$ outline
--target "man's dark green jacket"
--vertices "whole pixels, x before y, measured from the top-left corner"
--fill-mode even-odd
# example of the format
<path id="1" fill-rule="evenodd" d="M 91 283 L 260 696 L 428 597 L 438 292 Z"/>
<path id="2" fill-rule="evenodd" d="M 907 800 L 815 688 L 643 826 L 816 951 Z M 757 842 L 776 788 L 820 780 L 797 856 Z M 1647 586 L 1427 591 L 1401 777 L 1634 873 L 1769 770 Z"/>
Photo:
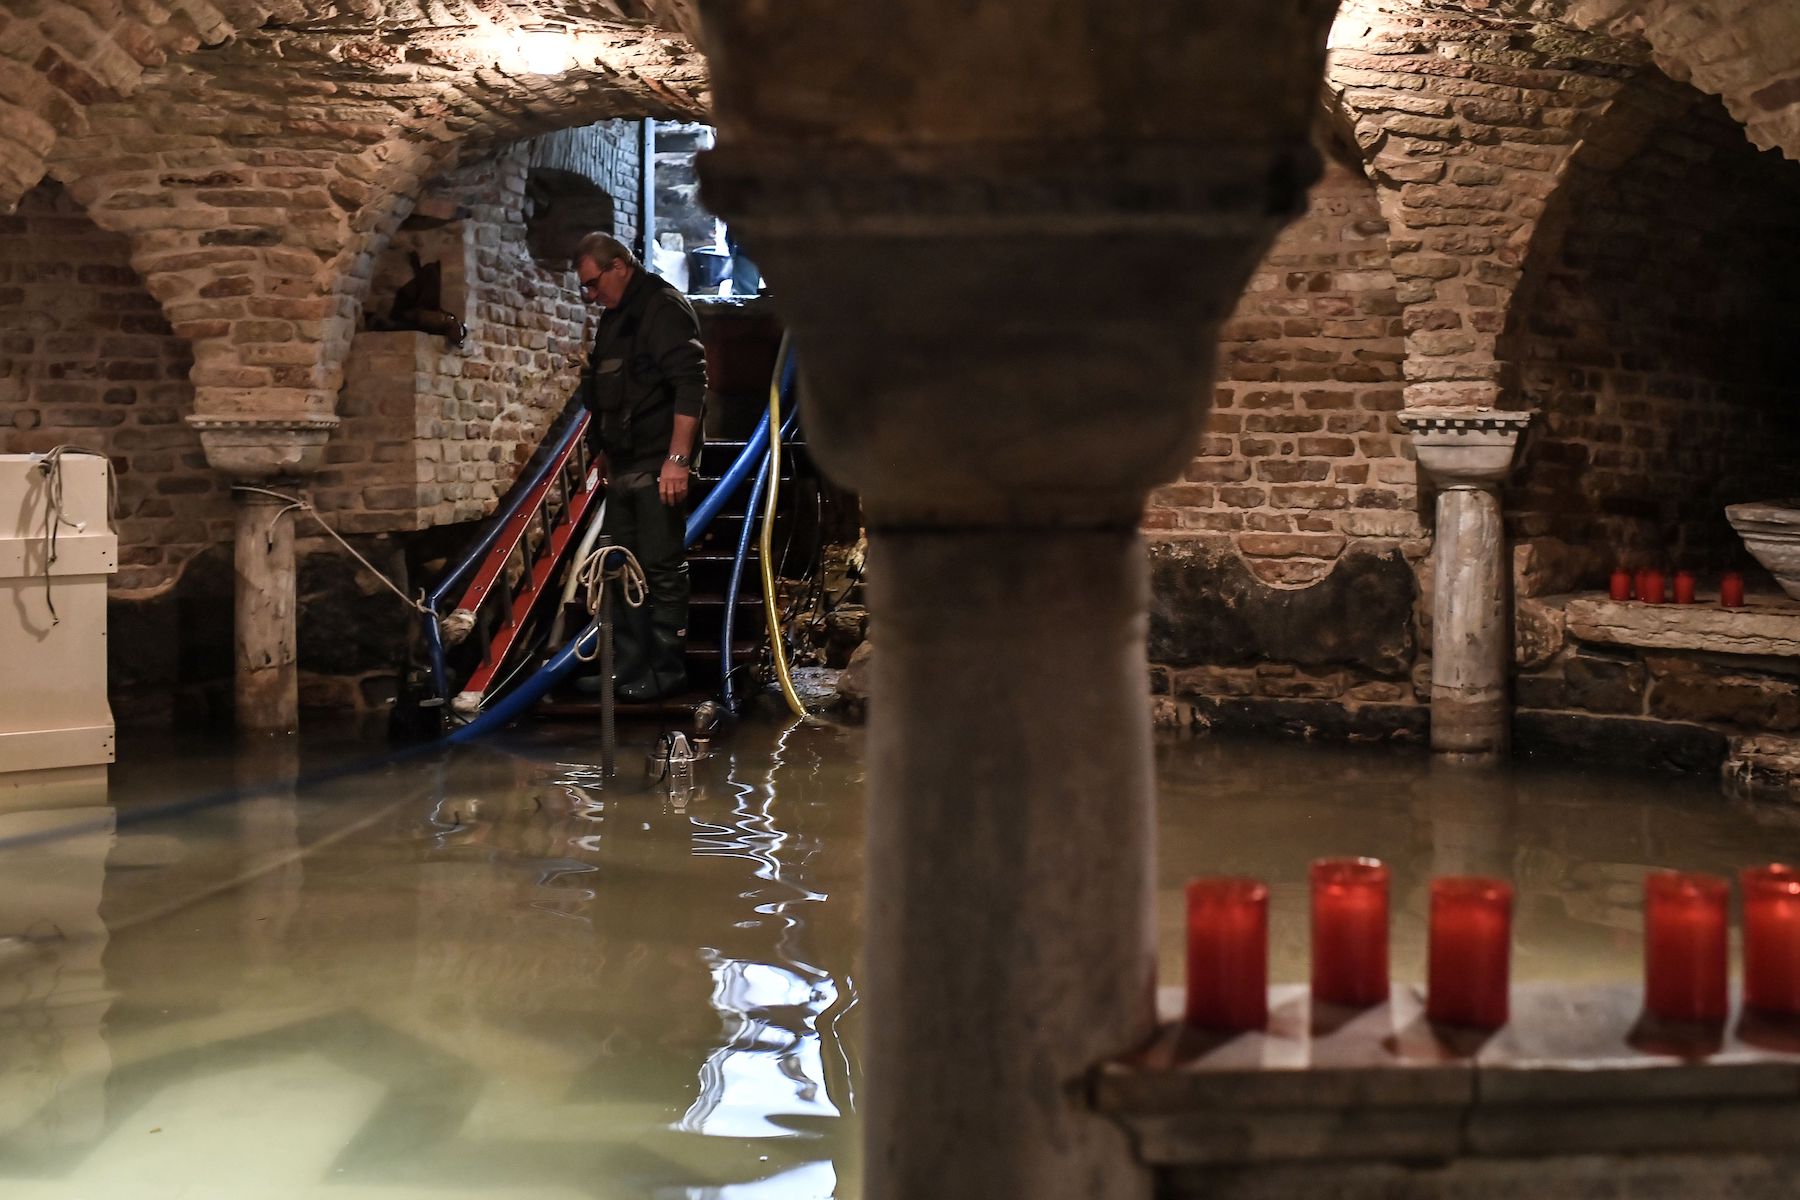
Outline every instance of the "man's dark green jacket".
<path id="1" fill-rule="evenodd" d="M 666 281 L 638 265 L 618 305 L 603 312 L 583 381 L 583 399 L 593 417 L 589 435 L 592 446 L 607 455 L 610 475 L 616 479 L 628 473 L 646 471 L 655 476 L 669 448 L 676 414 L 700 418 L 705 399 L 706 365 L 695 313 L 687 298 Z"/>

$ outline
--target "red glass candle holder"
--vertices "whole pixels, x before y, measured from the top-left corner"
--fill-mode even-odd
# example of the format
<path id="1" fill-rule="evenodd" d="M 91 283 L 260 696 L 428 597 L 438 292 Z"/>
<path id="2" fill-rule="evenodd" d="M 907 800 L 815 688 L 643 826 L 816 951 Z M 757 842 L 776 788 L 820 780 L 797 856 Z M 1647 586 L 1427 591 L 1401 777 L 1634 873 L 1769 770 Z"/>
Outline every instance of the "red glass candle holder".
<path id="1" fill-rule="evenodd" d="M 1661 604 L 1665 602 L 1665 583 L 1663 573 L 1657 569 L 1651 568 L 1642 571 L 1639 590 L 1639 600 L 1652 604 Z"/>
<path id="2" fill-rule="evenodd" d="M 1474 877 L 1445 877 L 1432 881 L 1430 899 L 1427 1016 L 1432 1021 L 1489 1030 L 1505 1025 L 1509 1015 L 1510 958 L 1513 888 L 1504 880 Z"/>
<path id="3" fill-rule="evenodd" d="M 1212 1030 L 1237 1031 L 1263 1029 L 1267 1021 L 1267 994 L 1268 888 L 1259 880 L 1239 878 L 1199 878 L 1187 884 L 1187 987 L 1185 1017 L 1189 1025 Z"/>
<path id="4" fill-rule="evenodd" d="M 1389 868 L 1372 858 L 1319 859 L 1311 865 L 1311 913 L 1312 995 L 1315 1001 L 1363 1008 L 1387 1001 L 1389 991 L 1388 962 Z"/>
<path id="5" fill-rule="evenodd" d="M 1736 571 L 1727 571 L 1722 575 L 1720 587 L 1720 601 L 1723 607 L 1741 607 L 1745 604 L 1744 593 L 1744 581 L 1741 573 Z"/>
<path id="6" fill-rule="evenodd" d="M 1696 590 L 1696 579 L 1693 571 L 1679 570 L 1674 574 L 1673 585 L 1673 600 L 1678 605 L 1690 605 L 1695 602 Z"/>
<path id="7" fill-rule="evenodd" d="M 1729 881 L 1710 874 L 1658 871 L 1645 877 L 1645 1006 L 1650 1015 L 1667 1021 L 1719 1023 L 1727 1016 L 1727 941 Z"/>
<path id="8" fill-rule="evenodd" d="M 1631 574 L 1622 567 L 1612 571 L 1609 582 L 1609 598 L 1616 602 L 1622 602 L 1629 601 L 1633 594 L 1633 582 Z"/>
<path id="9" fill-rule="evenodd" d="M 1744 869 L 1740 874 L 1743 911 L 1743 977 L 1745 1006 L 1762 1013 L 1782 1017 L 1800 1017 L 1800 870 L 1782 863 Z"/>

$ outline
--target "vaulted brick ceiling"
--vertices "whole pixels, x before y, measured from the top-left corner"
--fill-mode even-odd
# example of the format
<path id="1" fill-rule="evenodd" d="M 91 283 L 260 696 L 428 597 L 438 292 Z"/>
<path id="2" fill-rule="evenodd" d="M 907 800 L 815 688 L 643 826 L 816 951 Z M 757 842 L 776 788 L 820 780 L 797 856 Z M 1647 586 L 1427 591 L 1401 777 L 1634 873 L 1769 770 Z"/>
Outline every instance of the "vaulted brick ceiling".
<path id="1" fill-rule="evenodd" d="M 56 169 L 62 139 L 153 127 L 159 135 L 200 136 L 171 122 L 186 97 L 215 95 L 218 109 L 290 120 L 299 136 L 343 134 L 356 141 L 373 125 L 399 139 L 434 143 L 445 158 L 464 142 L 485 143 L 614 116 L 697 114 L 705 110 L 705 63 L 693 48 L 698 30 L 693 0 L 9 0 L 0 7 L 0 208 L 8 207 L 48 170 L 69 179 L 74 168 Z M 1455 14 L 1518 24 L 1524 38 L 1553 46 L 1577 31 L 1616 43 L 1624 54 L 1652 55 L 1669 74 L 1722 97 L 1758 144 L 1800 156 L 1800 25 L 1791 0 L 1393 0 L 1376 6 L 1398 12 Z M 521 48 L 534 43 L 572 50 L 567 64 L 548 76 L 524 70 Z"/>
<path id="2" fill-rule="evenodd" d="M 387 137 L 435 145 L 449 158 L 464 144 L 492 144 L 540 131 L 617 116 L 688 116 L 704 111 L 705 63 L 692 47 L 693 15 L 687 0 L 510 0 L 507 4 L 443 0 L 212 0 L 10 0 L 0 8 L 0 207 L 9 207 L 48 170 L 68 180 L 108 137 L 121 148 L 149 152 L 178 139 L 328 138 L 366 146 Z"/>

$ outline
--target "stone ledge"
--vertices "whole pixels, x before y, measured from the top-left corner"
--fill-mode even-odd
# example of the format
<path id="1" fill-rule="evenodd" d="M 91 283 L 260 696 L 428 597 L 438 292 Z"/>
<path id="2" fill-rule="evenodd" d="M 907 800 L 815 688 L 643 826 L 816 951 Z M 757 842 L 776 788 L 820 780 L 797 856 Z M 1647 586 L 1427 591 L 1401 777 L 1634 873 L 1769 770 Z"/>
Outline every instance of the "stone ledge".
<path id="1" fill-rule="evenodd" d="M 1563 599 L 1568 632 L 1583 641 L 1656 649 L 1706 651 L 1747 656 L 1800 657 L 1800 602 L 1767 592 L 1749 597 L 1743 609 L 1726 609 L 1709 605 L 1645 604 L 1582 596 Z"/>
<path id="2" fill-rule="evenodd" d="M 1170 1023 L 1143 1053 L 1102 1067 L 1094 1081 L 1095 1106 L 1128 1127 L 1145 1162 L 1160 1168 L 1242 1166 L 1247 1164 L 1685 1152 L 1777 1153 L 1790 1150 L 1800 1114 L 1800 1028 L 1737 1019 L 1721 1033 L 1651 1027 L 1642 1017 L 1639 987 L 1536 984 L 1514 987 L 1512 1024 L 1492 1035 L 1435 1028 L 1424 1020 L 1420 988 L 1397 984 L 1390 1004 L 1362 1011 L 1313 1010 L 1304 985 L 1273 988 L 1268 1032 L 1233 1036 L 1208 1035 Z M 1179 1014 L 1180 990 L 1164 990 L 1164 1016 Z"/>

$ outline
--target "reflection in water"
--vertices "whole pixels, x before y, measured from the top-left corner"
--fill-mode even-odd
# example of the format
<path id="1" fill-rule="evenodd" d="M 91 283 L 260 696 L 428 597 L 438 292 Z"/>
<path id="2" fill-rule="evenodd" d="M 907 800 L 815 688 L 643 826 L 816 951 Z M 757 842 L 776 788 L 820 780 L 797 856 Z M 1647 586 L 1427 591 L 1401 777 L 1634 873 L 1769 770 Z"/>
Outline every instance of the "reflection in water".
<path id="1" fill-rule="evenodd" d="M 106 856 L 113 842 L 111 809 L 104 807 L 105 785 L 102 781 L 56 788 L 55 807 L 31 811 L 5 811 L 25 797 L 0 785 L 0 839 L 64 831 L 68 835 L 0 854 L 0 1106 L 0 1159 L 38 1160 L 91 1142 L 106 1121 L 104 1082 L 112 1065 L 101 1027 L 111 1000 L 102 963 L 108 933 L 98 914 Z"/>
<path id="2" fill-rule="evenodd" d="M 752 863 L 759 884 L 741 895 L 764 920 L 741 920 L 735 927 L 776 931 L 765 961 L 728 957 L 708 947 L 701 952 L 712 979 L 711 1002 L 723 1022 L 724 1039 L 700 1068 L 698 1094 L 676 1127 L 684 1131 L 726 1137 L 793 1137 L 794 1129 L 775 1123 L 771 1117 L 835 1119 L 841 1112 L 829 1097 L 823 1058 L 828 1038 L 841 1064 L 844 1056 L 835 1041 L 839 985 L 829 972 L 802 960 L 799 944 L 811 922 L 795 907 L 826 903 L 831 897 L 783 877 L 783 852 L 790 840 L 776 818 L 777 774 L 784 773 L 791 729 L 781 732 L 769 757 L 764 784 L 757 786 L 738 780 L 736 755 L 731 756 L 726 784 L 737 800 L 728 826 L 693 818 L 696 857 L 740 857 Z M 832 1025 L 820 1025 L 826 1014 L 835 1014 Z"/>
<path id="3" fill-rule="evenodd" d="M 860 732 L 750 722 L 701 763 L 685 804 L 630 772 L 605 781 L 581 731 L 528 729 L 507 742 L 127 829 L 114 841 L 109 809 L 25 794 L 0 819 L 0 835 L 64 821 L 84 834 L 0 856 L 0 1191 L 10 1200 L 280 1195 L 411 1200 L 453 1194 L 514 1200 L 822 1200 L 855 1194 L 859 1003 L 854 966 L 864 915 Z M 1726 805 L 1709 782 L 1589 772 L 1527 763 L 1496 771 L 1447 770 L 1422 752 L 1171 738 L 1159 742 L 1159 952 L 1165 982 L 1181 979 L 1181 882 L 1197 873 L 1257 874 L 1271 883 L 1272 975 L 1291 981 L 1306 976 L 1306 862 L 1319 855 L 1374 854 L 1393 866 L 1395 973 L 1422 975 L 1426 887 L 1433 874 L 1494 873 L 1517 882 L 1517 970 L 1522 979 L 1635 979 L 1642 874 L 1658 866 L 1725 871 L 1751 861 L 1800 856 L 1794 820 Z M 130 748 L 115 771 L 115 802 L 145 794 Z M 264 746 L 238 761 L 257 780 L 291 767 Z M 195 770 L 186 758 L 163 762 L 156 800 Z M 230 761 L 203 764 L 213 787 Z"/>

